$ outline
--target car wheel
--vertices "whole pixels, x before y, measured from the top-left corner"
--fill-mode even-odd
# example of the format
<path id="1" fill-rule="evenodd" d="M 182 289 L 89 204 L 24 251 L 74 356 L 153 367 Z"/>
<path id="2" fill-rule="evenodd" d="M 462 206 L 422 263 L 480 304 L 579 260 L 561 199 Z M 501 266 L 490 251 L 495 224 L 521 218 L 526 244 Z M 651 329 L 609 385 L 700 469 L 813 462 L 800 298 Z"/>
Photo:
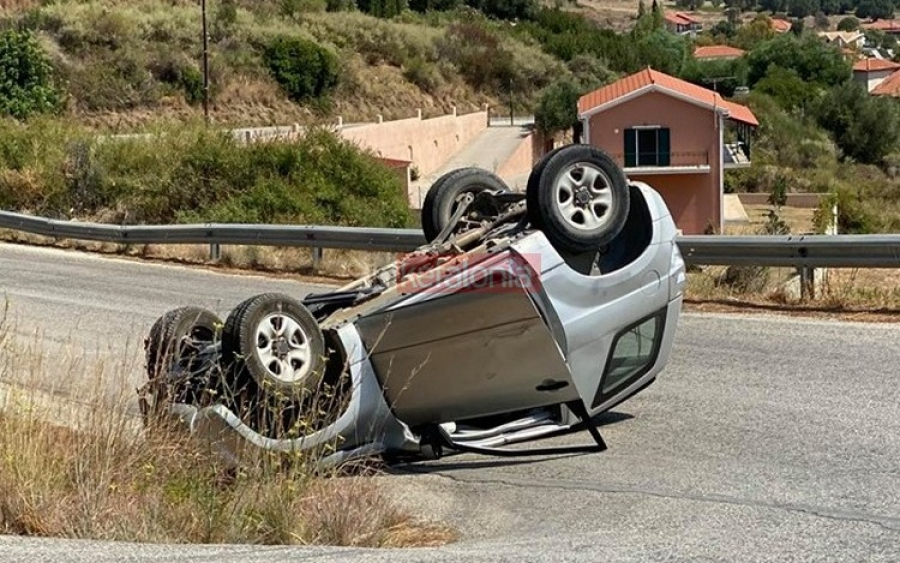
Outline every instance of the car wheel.
<path id="1" fill-rule="evenodd" d="M 238 392 L 252 382 L 254 391 L 269 398 L 292 400 L 301 399 L 317 389 L 322 379 L 326 365 L 324 336 L 314 317 L 302 303 L 288 296 L 276 292 L 256 296 L 241 303 L 227 317 L 222 336 L 222 363 L 229 372 L 231 383 Z"/>
<path id="2" fill-rule="evenodd" d="M 621 231 L 628 216 L 629 200 L 627 180 L 623 172 L 606 153 L 590 145 L 579 144 L 563 147 L 547 159 L 535 181 L 529 183 L 527 190 L 529 222 L 542 230 L 554 246 L 563 251 L 578 253 L 596 250 L 609 242 Z"/>
<path id="3" fill-rule="evenodd" d="M 529 175 L 526 187 L 526 204 L 528 209 L 537 209 L 540 205 L 536 198 L 539 191 L 539 184 L 540 178 L 549 160 L 566 146 L 555 148 L 543 156 L 533 168 Z M 542 223 L 539 215 L 529 213 L 529 222 L 536 228 L 542 228 Z"/>
<path id="4" fill-rule="evenodd" d="M 461 195 L 467 193 L 475 194 L 485 191 L 501 192 L 510 190 L 505 182 L 490 171 L 474 167 L 468 167 L 455 170 L 444 174 L 433 183 L 426 195 L 421 212 L 421 219 L 423 231 L 428 242 L 434 241 L 450 221 L 458 206 L 457 198 Z M 473 211 L 480 217 L 499 213 L 499 209 L 474 209 Z"/>
<path id="5" fill-rule="evenodd" d="M 197 402 L 202 389 L 195 389 L 189 379 L 192 373 L 199 368 L 200 356 L 202 350 L 216 341 L 222 321 L 214 312 L 199 307 L 187 306 L 168 311 L 153 324 L 148 337 L 145 341 L 145 354 L 148 382 L 147 390 L 150 396 L 149 410 L 144 413 L 157 419 L 165 415 L 169 404 L 174 401 L 190 403 Z"/>

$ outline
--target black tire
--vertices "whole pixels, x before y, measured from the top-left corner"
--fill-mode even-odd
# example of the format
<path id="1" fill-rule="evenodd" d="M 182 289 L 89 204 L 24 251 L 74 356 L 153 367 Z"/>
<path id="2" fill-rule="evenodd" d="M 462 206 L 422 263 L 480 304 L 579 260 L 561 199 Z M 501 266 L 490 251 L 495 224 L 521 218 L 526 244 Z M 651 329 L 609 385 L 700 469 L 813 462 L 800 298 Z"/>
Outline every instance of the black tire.
<path id="1" fill-rule="evenodd" d="M 156 419 L 165 415 L 169 404 L 173 401 L 196 403 L 203 390 L 194 388 L 194 382 L 187 380 L 186 375 L 199 367 L 198 360 L 199 353 L 206 347 L 216 342 L 223 321 L 213 312 L 199 307 L 187 306 L 165 312 L 152 326 L 148 337 L 145 341 L 145 355 L 148 383 L 147 389 L 150 396 L 149 412 L 144 413 Z"/>
<path id="2" fill-rule="evenodd" d="M 553 245 L 560 251 L 575 253 L 594 251 L 611 241 L 622 229 L 628 216 L 630 202 L 627 179 L 621 169 L 610 156 L 598 148 L 584 144 L 575 144 L 560 148 L 539 164 L 542 168 L 527 187 L 528 218 L 532 225 L 542 230 Z"/>
<path id="3" fill-rule="evenodd" d="M 471 193 L 476 194 L 486 190 L 497 192 L 509 191 L 507 184 L 495 174 L 487 170 L 475 167 L 466 167 L 449 172 L 443 175 L 434 182 L 426 195 L 421 212 L 421 221 L 424 234 L 428 243 L 433 242 L 448 223 L 456 210 L 456 198 L 463 193 Z"/>
<path id="4" fill-rule="evenodd" d="M 540 204 L 537 200 L 537 195 L 539 191 L 539 184 L 540 178 L 549 160 L 567 146 L 561 146 L 553 149 L 543 156 L 533 168 L 529 176 L 526 187 L 526 204 L 528 209 L 537 209 Z M 543 225 L 539 214 L 529 212 L 528 215 L 529 222 L 536 228 L 540 229 Z"/>
<path id="5" fill-rule="evenodd" d="M 325 372 L 326 364 L 324 336 L 315 318 L 302 303 L 284 294 L 268 293 L 255 296 L 239 304 L 227 317 L 223 331 L 221 361 L 228 375 L 229 391 L 238 395 L 249 392 L 259 396 L 245 398 L 254 403 L 259 399 L 286 401 L 302 399 L 318 388 Z M 265 323 L 274 331 L 289 330 L 290 334 L 266 334 L 258 331 Z M 291 351 L 297 352 L 294 358 L 287 357 Z M 285 369 L 295 370 L 289 377 Z M 260 344 L 265 344 L 265 349 L 260 349 Z"/>

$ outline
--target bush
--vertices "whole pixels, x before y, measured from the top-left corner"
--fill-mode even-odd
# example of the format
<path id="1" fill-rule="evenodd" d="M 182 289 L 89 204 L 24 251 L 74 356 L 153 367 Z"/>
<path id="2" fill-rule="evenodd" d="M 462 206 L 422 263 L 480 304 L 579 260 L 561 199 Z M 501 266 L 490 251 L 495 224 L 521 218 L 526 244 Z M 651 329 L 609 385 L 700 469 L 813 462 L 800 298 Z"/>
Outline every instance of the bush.
<path id="1" fill-rule="evenodd" d="M 577 122 L 577 101 L 584 92 L 580 86 L 571 78 L 563 78 L 549 86 L 543 91 L 534 114 L 537 128 L 544 134 L 550 134 L 571 129 Z"/>
<path id="2" fill-rule="evenodd" d="M 828 92 L 817 107 L 816 116 L 819 124 L 833 135 L 836 143 L 846 156 L 863 163 L 880 164 L 885 156 L 894 151 L 900 142 L 900 115 L 893 100 L 869 96 L 865 88 L 854 82 L 837 86 Z"/>
<path id="3" fill-rule="evenodd" d="M 442 84 L 443 80 L 439 71 L 435 65 L 429 63 L 421 57 L 414 57 L 408 62 L 403 71 L 404 78 L 415 85 L 422 90 L 429 93 L 435 93 Z"/>
<path id="4" fill-rule="evenodd" d="M 52 112 L 60 107 L 61 98 L 53 82 L 51 65 L 46 55 L 31 32 L 9 29 L 0 33 L 0 113 L 22 119 L 35 113 Z"/>
<path id="5" fill-rule="evenodd" d="M 854 31 L 858 30 L 860 26 L 860 22 L 856 17 L 852 16 L 848 16 L 843 18 L 838 22 L 837 27 L 837 31 Z"/>
<path id="6" fill-rule="evenodd" d="M 274 39 L 264 49 L 263 58 L 272 75 L 281 87 L 291 99 L 297 102 L 316 100 L 326 97 L 338 84 L 338 60 L 335 54 L 314 42 L 296 37 L 281 36 Z"/>
<path id="7" fill-rule="evenodd" d="M 0 207 L 65 218 L 72 209 L 79 218 L 127 223 L 159 223 L 207 221 L 270 223 L 341 224 L 361 226 L 404 227 L 408 219 L 406 198 L 396 174 L 367 153 L 325 129 L 312 129 L 297 140 L 243 144 L 227 133 L 209 130 L 202 126 L 164 130 L 152 139 L 107 139 L 99 142 L 80 128 L 44 118 L 25 128 L 10 120 L 0 122 Z"/>

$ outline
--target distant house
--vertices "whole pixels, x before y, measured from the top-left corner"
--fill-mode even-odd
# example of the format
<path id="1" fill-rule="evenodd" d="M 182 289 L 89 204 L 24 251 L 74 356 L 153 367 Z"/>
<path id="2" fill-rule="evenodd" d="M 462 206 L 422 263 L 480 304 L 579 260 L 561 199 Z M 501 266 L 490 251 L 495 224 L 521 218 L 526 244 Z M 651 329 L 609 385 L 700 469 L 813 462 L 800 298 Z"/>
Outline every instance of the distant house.
<path id="1" fill-rule="evenodd" d="M 868 92 L 872 92 L 877 87 L 881 84 L 890 76 L 900 69 L 900 64 L 894 62 L 889 60 L 873 58 L 867 58 L 856 62 L 853 66 L 853 79 L 865 86 Z"/>
<path id="2" fill-rule="evenodd" d="M 629 179 L 644 181 L 656 188 L 666 201 L 679 229 L 686 234 L 703 234 L 710 226 L 719 233 L 723 225 L 723 178 L 725 169 L 749 166 L 751 134 L 759 124 L 752 112 L 746 107 L 726 100 L 713 91 L 648 68 L 586 94 L 579 99 L 577 109 L 583 133 L 583 140 L 608 152 L 624 170 Z"/>
<path id="3" fill-rule="evenodd" d="M 665 21 L 668 30 L 679 35 L 695 35 L 703 30 L 702 22 L 698 19 L 684 12 L 665 13 Z"/>
<path id="4" fill-rule="evenodd" d="M 900 97 L 900 68 L 885 78 L 876 86 L 870 90 L 870 94 L 874 96 L 879 96 Z"/>
<path id="5" fill-rule="evenodd" d="M 713 45 L 697 47 L 694 52 L 694 57 L 699 60 L 727 60 L 739 58 L 745 54 L 745 50 L 725 45 Z"/>
<path id="6" fill-rule="evenodd" d="M 833 31 L 829 32 L 821 32 L 817 34 L 828 42 L 839 47 L 843 50 L 852 50 L 856 51 L 860 50 L 865 46 L 866 40 L 864 33 L 857 31 Z"/>
<path id="7" fill-rule="evenodd" d="M 777 33 L 785 33 L 791 30 L 792 26 L 791 22 L 786 20 L 777 18 L 773 18 L 771 21 L 771 26 L 773 30 Z"/>
<path id="8" fill-rule="evenodd" d="M 896 35 L 900 35 L 900 21 L 894 20 L 875 20 L 877 21 L 862 23 L 861 28 L 865 30 L 874 30 L 881 31 L 887 34 Z"/>

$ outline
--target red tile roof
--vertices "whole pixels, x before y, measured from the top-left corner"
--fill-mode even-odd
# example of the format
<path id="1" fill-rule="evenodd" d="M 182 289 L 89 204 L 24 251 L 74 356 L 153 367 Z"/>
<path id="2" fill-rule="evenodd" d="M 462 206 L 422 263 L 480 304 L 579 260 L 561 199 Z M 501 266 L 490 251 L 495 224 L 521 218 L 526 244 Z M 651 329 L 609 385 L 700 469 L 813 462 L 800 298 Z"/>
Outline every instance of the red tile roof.
<path id="1" fill-rule="evenodd" d="M 744 55 L 745 51 L 741 49 L 725 45 L 714 45 L 710 46 L 705 46 L 697 47 L 694 52 L 694 57 L 698 59 L 725 58 L 737 58 Z"/>
<path id="2" fill-rule="evenodd" d="M 900 96 L 900 70 L 899 70 L 890 75 L 870 92 L 871 95 L 889 96 L 893 96 L 895 97 Z"/>
<path id="3" fill-rule="evenodd" d="M 900 22 L 893 20 L 878 20 L 876 21 L 862 24 L 861 27 L 865 29 L 874 30 L 878 30 L 888 32 L 900 32 Z"/>
<path id="4" fill-rule="evenodd" d="M 749 108 L 723 99 L 718 93 L 708 89 L 651 69 L 647 68 L 584 95 L 578 101 L 577 108 L 580 115 L 643 89 L 650 89 L 661 90 L 665 93 L 688 98 L 710 108 L 722 108 L 728 111 L 729 118 L 756 126 L 760 124 Z"/>
<path id="5" fill-rule="evenodd" d="M 853 71 L 858 72 L 873 72 L 889 70 L 895 70 L 900 69 L 900 64 L 894 62 L 889 60 L 873 58 L 867 58 L 856 62 L 853 66 Z"/>
<path id="6" fill-rule="evenodd" d="M 771 21 L 771 25 L 774 30 L 781 33 L 789 31 L 792 27 L 792 23 L 786 20 L 773 18 Z"/>
<path id="7" fill-rule="evenodd" d="M 701 23 L 700 20 L 693 17 L 683 12 L 677 12 L 673 13 L 665 13 L 665 19 L 670 22 L 676 24 L 688 25 Z"/>

